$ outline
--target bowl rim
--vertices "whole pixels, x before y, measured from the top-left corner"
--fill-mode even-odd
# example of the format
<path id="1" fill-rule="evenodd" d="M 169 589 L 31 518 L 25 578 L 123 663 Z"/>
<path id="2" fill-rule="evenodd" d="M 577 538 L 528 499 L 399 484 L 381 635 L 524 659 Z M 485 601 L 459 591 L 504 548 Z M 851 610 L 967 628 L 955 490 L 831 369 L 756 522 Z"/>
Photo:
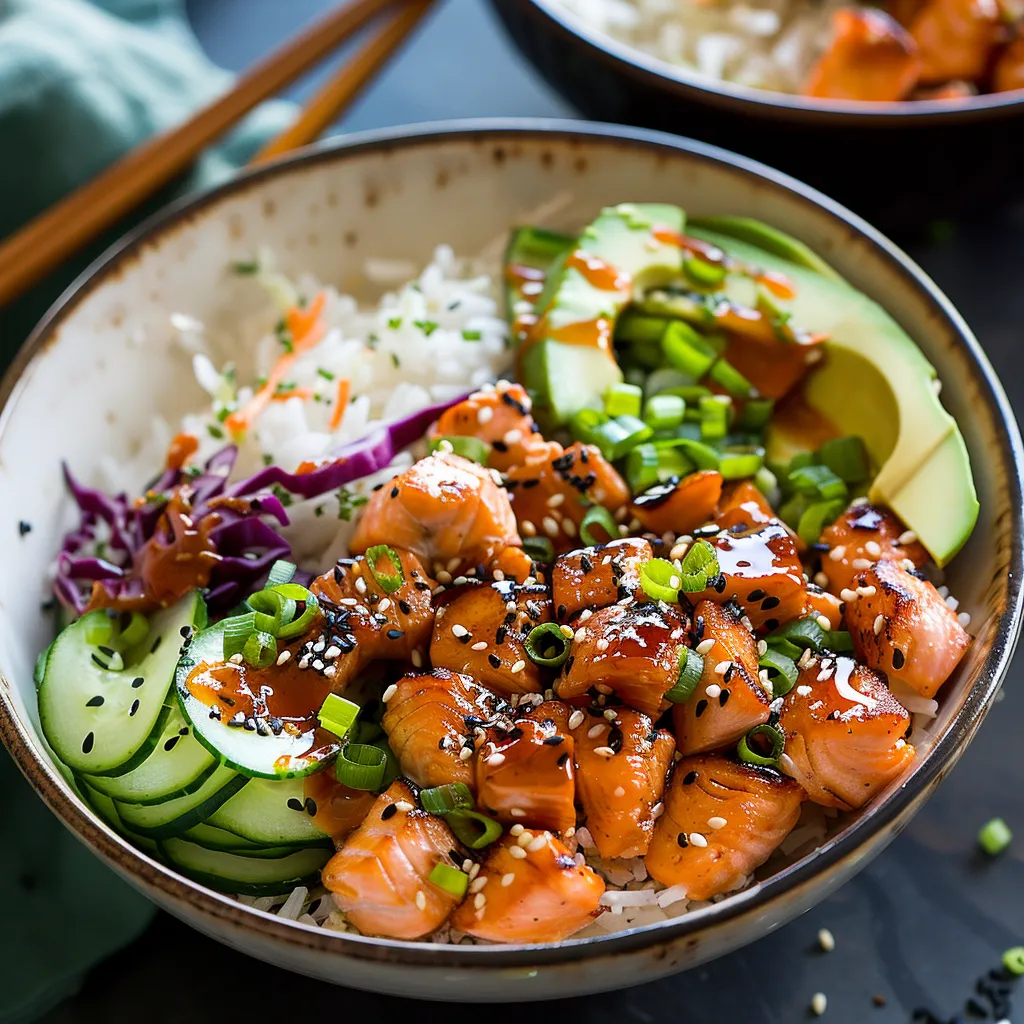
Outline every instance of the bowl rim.
<path id="1" fill-rule="evenodd" d="M 753 87 L 706 76 L 695 70 L 669 62 L 589 26 L 581 17 L 563 8 L 557 0 L 491 0 L 498 9 L 519 5 L 531 8 L 544 17 L 562 34 L 590 48 L 601 61 L 654 88 L 661 88 L 688 99 L 704 99 L 719 107 L 752 116 L 821 125 L 838 119 L 843 125 L 854 123 L 877 128 L 900 128 L 907 119 L 922 125 L 947 124 L 951 122 L 995 119 L 1009 113 L 1024 114 L 1024 88 L 998 93 L 986 93 L 963 100 L 907 100 L 879 103 L 821 99 Z"/>
<path id="2" fill-rule="evenodd" d="M 1024 517 L 1021 482 L 1024 472 L 1024 449 L 1012 409 L 981 347 L 951 302 L 909 257 L 852 212 L 808 186 L 755 161 L 706 144 L 660 132 L 592 122 L 530 118 L 489 118 L 450 122 L 433 122 L 367 131 L 305 149 L 242 172 L 221 185 L 178 200 L 142 222 L 98 258 L 72 283 L 35 328 L 0 382 L 0 433 L 27 367 L 54 339 L 57 331 L 78 305 L 143 249 L 224 199 L 294 170 L 356 156 L 455 141 L 508 145 L 519 139 L 546 138 L 569 144 L 596 141 L 678 155 L 757 180 L 819 209 L 840 227 L 864 237 L 897 277 L 929 302 L 932 314 L 953 331 L 971 358 L 980 395 L 1003 428 L 996 458 L 1005 467 L 1013 514 L 1006 528 L 1010 534 L 1007 602 L 976 680 L 950 724 L 901 786 L 883 801 L 872 806 L 818 850 L 718 904 L 657 924 L 554 944 L 458 946 L 375 938 L 317 928 L 264 913 L 190 880 L 133 847 L 87 806 L 48 760 L 14 708 L 11 683 L 0 673 L 0 738 L 29 782 L 68 829 L 137 886 L 158 890 L 164 904 L 179 900 L 207 919 L 257 932 L 264 938 L 312 950 L 380 962 L 485 970 L 565 963 L 690 941 L 701 931 L 745 916 L 765 918 L 767 907 L 779 906 L 818 876 L 829 874 L 899 822 L 935 787 L 973 738 L 1006 674 L 1021 629 Z"/>

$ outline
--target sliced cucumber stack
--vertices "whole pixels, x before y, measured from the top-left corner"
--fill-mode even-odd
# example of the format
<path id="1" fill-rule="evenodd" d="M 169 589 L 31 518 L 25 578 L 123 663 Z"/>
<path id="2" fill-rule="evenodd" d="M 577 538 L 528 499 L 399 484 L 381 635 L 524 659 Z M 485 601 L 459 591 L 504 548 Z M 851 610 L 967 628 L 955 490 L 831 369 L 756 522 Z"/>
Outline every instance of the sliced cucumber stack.
<path id="1" fill-rule="evenodd" d="M 153 615 L 141 640 L 124 650 L 118 650 L 106 612 L 89 613 L 61 631 L 44 661 L 38 695 L 41 725 L 48 742 L 63 763 L 77 773 L 112 776 L 127 774 L 145 761 L 160 738 L 171 709 L 168 699 L 183 638 L 205 625 L 207 610 L 198 592 L 193 592 L 175 605 Z"/>
<path id="2" fill-rule="evenodd" d="M 270 781 L 257 779 L 252 781 L 208 817 L 207 824 L 241 837 L 253 843 L 271 846 L 295 846 L 328 841 L 328 837 L 311 821 L 317 810 L 311 801 L 304 798 L 303 780 Z"/>

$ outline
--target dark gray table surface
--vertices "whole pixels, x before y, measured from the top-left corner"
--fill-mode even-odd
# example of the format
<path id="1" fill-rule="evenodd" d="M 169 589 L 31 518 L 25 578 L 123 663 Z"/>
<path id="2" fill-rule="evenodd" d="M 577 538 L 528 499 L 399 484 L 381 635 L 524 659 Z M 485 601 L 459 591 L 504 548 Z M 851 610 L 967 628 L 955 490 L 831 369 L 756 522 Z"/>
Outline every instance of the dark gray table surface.
<path id="1" fill-rule="evenodd" d="M 809 913 L 771 936 L 696 971 L 643 987 L 561 1003 L 536 1004 L 524 1011 L 537 1021 L 569 1015 L 596 1024 L 614 1021 L 769 1024 L 809 1019 L 809 999 L 819 990 L 829 997 L 825 1020 L 843 1024 L 907 1022 L 917 1007 L 930 1007 L 943 1021 L 962 1014 L 964 1022 L 998 1018 L 972 1015 L 965 1004 L 977 977 L 998 963 L 1002 950 L 1024 942 L 1024 806 L 1021 799 L 1024 709 L 1018 671 L 1011 672 L 1004 694 L 960 764 L 908 829 L 851 883 Z M 344 990 L 299 978 L 221 947 L 162 914 L 139 942 L 93 972 L 79 995 L 48 1016 L 48 1024 L 135 1020 L 221 1024 L 228 1019 L 285 1020 L 297 1011 L 306 1019 L 373 1021 L 397 1012 L 408 1015 L 446 1013 L 441 1007 Z M 407 122 L 487 115 L 571 116 L 572 111 L 537 78 L 506 40 L 482 0 L 447 0 L 435 11 L 393 65 L 364 95 L 340 126 L 352 130 Z M 1017 410 L 1024 410 L 1024 383 L 1018 351 L 1024 325 L 1024 205 L 956 226 L 940 241 L 910 247 L 912 253 L 959 307 L 985 346 Z M 328 4 L 328 0 L 188 0 L 195 28 L 213 59 L 239 70 Z M 980 824 L 1001 814 L 1022 838 L 1007 854 L 990 863 L 976 853 L 975 836 Z M 503 1005 L 454 1011 L 496 1022 L 522 1020 L 523 1007 Z M 834 932 L 837 948 L 829 955 L 816 949 L 816 934 L 822 926 Z M 231 979 L 248 981 L 242 1002 Z"/>

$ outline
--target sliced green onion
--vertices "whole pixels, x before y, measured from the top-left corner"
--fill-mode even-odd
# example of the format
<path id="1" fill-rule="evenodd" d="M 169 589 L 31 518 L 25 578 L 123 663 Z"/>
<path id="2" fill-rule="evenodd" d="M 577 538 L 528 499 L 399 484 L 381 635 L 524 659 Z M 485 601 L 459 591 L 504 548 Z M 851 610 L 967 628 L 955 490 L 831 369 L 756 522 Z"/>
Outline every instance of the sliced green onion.
<path id="1" fill-rule="evenodd" d="M 568 659 L 570 651 L 570 638 L 566 637 L 559 625 L 553 622 L 547 622 L 534 627 L 527 636 L 525 642 L 525 649 L 530 660 L 539 665 L 555 668 L 559 667 Z"/>
<path id="2" fill-rule="evenodd" d="M 604 411 L 608 416 L 613 417 L 624 415 L 639 417 L 641 409 L 643 395 L 642 388 L 630 384 L 618 383 L 610 386 L 606 391 L 604 397 Z"/>
<path id="3" fill-rule="evenodd" d="M 713 395 L 699 399 L 698 407 L 701 427 L 701 437 L 702 441 L 719 440 L 727 435 L 731 401 L 725 396 Z"/>
<path id="4" fill-rule="evenodd" d="M 616 320 L 615 331 L 616 340 L 630 343 L 640 347 L 657 348 L 660 363 L 660 346 L 661 338 L 671 321 L 666 318 L 646 315 L 627 310 Z"/>
<path id="5" fill-rule="evenodd" d="M 676 683 L 663 696 L 672 703 L 683 703 L 690 699 L 702 677 L 704 666 L 704 658 L 696 652 L 682 646 L 679 651 L 679 669 Z"/>
<path id="6" fill-rule="evenodd" d="M 522 547 L 525 553 L 535 562 L 546 564 L 553 563 L 555 556 L 554 547 L 550 538 L 543 536 L 523 538 Z"/>
<path id="7" fill-rule="evenodd" d="M 770 647 L 760 659 L 759 667 L 767 670 L 769 679 L 772 684 L 772 693 L 774 699 L 790 693 L 799 676 L 799 670 L 794 660 L 790 657 L 778 650 Z"/>
<path id="8" fill-rule="evenodd" d="M 817 653 L 822 653 L 825 649 L 828 634 L 822 628 L 815 617 L 807 617 L 789 622 L 775 630 L 768 639 L 769 643 L 776 640 L 782 639 L 802 648 L 810 648 Z"/>
<path id="9" fill-rule="evenodd" d="M 618 537 L 619 531 L 611 512 L 605 507 L 598 505 L 593 505 L 587 510 L 579 527 L 579 536 L 587 546 L 597 546 Z M 600 540 L 593 531 L 593 527 L 600 527 L 607 535 L 607 540 Z"/>
<path id="10" fill-rule="evenodd" d="M 700 286 L 709 289 L 714 289 L 720 286 L 726 277 L 727 271 L 723 265 L 709 262 L 696 255 L 683 260 L 683 270 L 690 279 Z"/>
<path id="11" fill-rule="evenodd" d="M 653 433 L 653 429 L 635 416 L 629 415 L 621 415 L 602 424 L 594 430 L 593 442 L 598 446 L 609 461 L 616 461 L 637 445 L 649 439 Z"/>
<path id="12" fill-rule="evenodd" d="M 777 726 L 762 724 L 750 729 L 747 734 L 739 740 L 737 747 L 737 756 L 741 762 L 757 766 L 768 767 L 776 767 L 785 747 L 785 736 Z M 769 755 L 760 754 L 751 744 L 758 737 L 763 737 L 769 740 L 771 744 L 771 751 Z"/>
<path id="13" fill-rule="evenodd" d="M 744 404 L 736 423 L 737 429 L 759 432 L 765 428 L 773 415 L 775 403 L 773 399 L 749 398 Z"/>
<path id="14" fill-rule="evenodd" d="M 765 496 L 768 500 L 770 504 L 774 506 L 777 502 L 778 494 L 778 480 L 774 472 L 765 465 L 758 470 L 754 478 L 754 484 Z"/>
<path id="15" fill-rule="evenodd" d="M 683 422 L 686 409 L 686 404 L 684 399 L 677 395 L 665 394 L 657 394 L 648 399 L 644 406 L 643 413 L 643 420 L 654 429 L 663 429 L 676 427 Z"/>
<path id="16" fill-rule="evenodd" d="M 751 395 L 754 389 L 750 381 L 723 358 L 720 358 L 712 367 L 708 374 L 708 378 L 717 383 L 731 395 L 738 398 L 746 398 Z"/>
<path id="17" fill-rule="evenodd" d="M 585 443 L 596 443 L 597 432 L 603 425 L 607 423 L 609 418 L 603 411 L 590 408 L 583 408 L 573 415 L 570 421 L 570 430 L 574 438 Z"/>
<path id="18" fill-rule="evenodd" d="M 683 399 L 688 405 L 697 403 L 700 398 L 710 395 L 711 390 L 701 385 L 691 385 L 689 386 L 673 386 L 662 389 L 654 389 L 654 393 L 674 395 Z"/>
<path id="19" fill-rule="evenodd" d="M 640 569 L 640 583 L 645 594 L 653 600 L 675 603 L 679 603 L 679 594 L 682 583 L 681 573 L 671 561 L 659 558 L 653 558 L 644 563 Z"/>
<path id="20" fill-rule="evenodd" d="M 392 594 L 401 588 L 404 582 L 404 573 L 399 556 L 394 549 L 386 545 L 375 545 L 367 550 L 365 554 L 365 562 L 374 579 L 380 588 L 387 594 Z M 393 571 L 389 573 L 381 573 L 378 569 L 378 563 L 383 559 L 387 559 L 391 564 Z"/>
<path id="21" fill-rule="evenodd" d="M 132 612 L 127 626 L 122 629 L 117 641 L 118 646 L 124 649 L 130 648 L 143 641 L 147 636 L 149 629 L 149 624 L 147 618 L 139 612 Z"/>
<path id="22" fill-rule="evenodd" d="M 461 900 L 467 892 L 469 883 L 469 876 L 464 872 L 443 862 L 439 861 L 432 870 L 428 877 L 429 881 L 456 898 Z"/>
<path id="23" fill-rule="evenodd" d="M 828 467 L 823 465 L 806 465 L 795 469 L 791 468 L 788 477 L 788 484 L 797 492 L 820 500 L 845 499 L 848 493 L 846 483 Z"/>
<path id="24" fill-rule="evenodd" d="M 295 604 L 295 608 L 301 602 L 304 606 L 302 612 L 296 617 L 285 623 L 278 629 L 276 634 L 279 639 L 284 639 L 300 635 L 307 631 L 319 611 L 319 599 L 307 589 L 296 584 L 289 583 L 273 588 Z"/>
<path id="25" fill-rule="evenodd" d="M 384 749 L 378 746 L 356 743 L 349 743 L 339 752 L 335 766 L 335 773 L 339 782 L 353 789 L 364 791 L 377 791 L 383 783 L 387 762 L 387 755 Z"/>
<path id="26" fill-rule="evenodd" d="M 660 447 L 669 447 L 681 449 L 697 468 L 703 470 L 713 470 L 718 468 L 721 454 L 714 448 L 697 440 L 684 436 L 662 442 L 655 442 Z"/>
<path id="27" fill-rule="evenodd" d="M 870 477 L 870 465 L 867 451 L 863 441 L 859 436 L 847 436 L 826 441 L 818 449 L 816 454 L 818 461 L 829 469 L 847 483 L 854 483 L 866 480 Z"/>
<path id="28" fill-rule="evenodd" d="M 258 629 L 248 637 L 241 652 L 244 659 L 248 664 L 256 668 L 266 668 L 275 662 L 278 654 L 276 638 L 272 634 Z"/>
<path id="29" fill-rule="evenodd" d="M 428 447 L 431 453 L 438 451 L 443 446 L 450 446 L 451 451 L 455 454 L 485 466 L 487 465 L 491 446 L 479 438 L 472 436 L 443 436 L 430 440 Z"/>
<path id="30" fill-rule="evenodd" d="M 268 575 L 265 586 L 269 588 L 288 583 L 292 580 L 298 567 L 293 563 L 283 560 L 278 560 L 274 562 Z"/>
<path id="31" fill-rule="evenodd" d="M 84 629 L 86 642 L 92 646 L 109 646 L 114 637 L 115 627 L 113 620 L 106 611 L 97 609 L 83 615 L 80 622 Z"/>
<path id="32" fill-rule="evenodd" d="M 835 520 L 845 507 L 845 501 L 826 500 L 812 503 L 800 515 L 797 525 L 797 533 L 806 544 L 813 545 L 817 543 L 824 529 Z"/>
<path id="33" fill-rule="evenodd" d="M 625 474 L 632 493 L 637 494 L 645 491 L 654 485 L 687 475 L 693 468 L 693 463 L 681 452 L 671 447 L 659 446 L 653 443 L 646 443 L 636 447 L 627 454 Z"/>
<path id="34" fill-rule="evenodd" d="M 829 631 L 826 635 L 825 647 L 829 650 L 835 653 L 842 653 L 852 651 L 854 647 L 851 634 L 846 631 Z"/>
<path id="35" fill-rule="evenodd" d="M 229 659 L 238 654 L 242 654 L 246 643 L 256 630 L 256 616 L 253 611 L 223 620 L 221 624 L 223 652 L 225 659 Z"/>
<path id="36" fill-rule="evenodd" d="M 480 849 L 496 841 L 503 834 L 502 826 L 492 818 L 477 811 L 468 809 L 460 809 L 445 815 L 445 820 L 461 843 L 471 849 Z"/>
<path id="37" fill-rule="evenodd" d="M 1012 832 L 1002 818 L 994 818 L 987 822 L 980 830 L 978 834 L 978 842 L 984 851 L 991 856 L 996 856 L 1008 847 L 1012 840 Z"/>
<path id="38" fill-rule="evenodd" d="M 420 795 L 420 802 L 424 810 L 432 814 L 441 815 L 465 808 L 472 808 L 474 802 L 472 794 L 468 787 L 463 783 L 452 783 L 421 790 Z"/>
<path id="39" fill-rule="evenodd" d="M 1012 974 L 1016 976 L 1024 975 L 1024 947 L 1017 946 L 1005 951 L 1002 956 L 1002 962 L 1005 968 Z"/>
<path id="40" fill-rule="evenodd" d="M 813 502 L 805 495 L 795 494 L 785 500 L 779 508 L 779 518 L 794 530 L 798 530 L 800 519 Z"/>
<path id="41" fill-rule="evenodd" d="M 255 629 L 275 635 L 289 622 L 295 618 L 296 602 L 275 590 L 265 589 L 252 594 L 245 602 L 253 610 Z"/>
<path id="42" fill-rule="evenodd" d="M 782 637 L 774 637 L 770 636 L 766 640 L 769 649 L 777 652 L 795 663 L 799 661 L 803 654 L 804 649 L 792 643 L 788 640 Z"/>
<path id="43" fill-rule="evenodd" d="M 318 712 L 318 717 L 321 727 L 341 738 L 346 736 L 360 713 L 360 706 L 346 699 L 334 694 L 329 694 Z"/>
<path id="44" fill-rule="evenodd" d="M 718 470 L 726 481 L 753 477 L 764 464 L 764 449 L 759 447 L 741 447 L 737 446 L 724 449 L 719 460 Z"/>
<path id="45" fill-rule="evenodd" d="M 788 325 L 793 313 L 781 305 L 777 299 L 767 288 L 759 284 L 757 288 L 756 308 L 769 319 L 776 335 L 782 342 L 789 342 L 793 340 L 793 331 Z"/>
<path id="46" fill-rule="evenodd" d="M 681 562 L 681 590 L 687 593 L 695 593 L 705 590 L 712 579 L 716 578 L 720 572 L 716 549 L 706 540 L 700 539 L 691 544 Z"/>
<path id="47" fill-rule="evenodd" d="M 661 342 L 667 362 L 673 367 L 689 375 L 696 381 L 701 379 L 711 368 L 719 354 L 709 342 L 685 322 L 677 320 L 671 323 L 662 337 Z"/>

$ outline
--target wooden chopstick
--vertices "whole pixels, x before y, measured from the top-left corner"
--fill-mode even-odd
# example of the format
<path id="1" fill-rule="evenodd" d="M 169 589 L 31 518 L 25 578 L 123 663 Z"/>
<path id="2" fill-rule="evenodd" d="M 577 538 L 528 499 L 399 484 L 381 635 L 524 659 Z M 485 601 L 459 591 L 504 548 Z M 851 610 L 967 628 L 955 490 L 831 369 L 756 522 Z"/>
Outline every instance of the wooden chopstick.
<path id="1" fill-rule="evenodd" d="M 184 124 L 151 139 L 0 243 L 0 306 L 11 300 L 186 168 L 201 151 L 260 102 L 272 96 L 322 59 L 389 5 L 392 0 L 352 0 L 345 6 L 335 9 L 290 39 L 238 79 L 233 88 Z"/>
<path id="2" fill-rule="evenodd" d="M 400 46 L 431 7 L 433 0 L 410 0 L 407 4 L 391 13 L 381 30 L 325 83 L 307 103 L 294 123 L 265 145 L 251 160 L 251 164 L 261 163 L 314 141 L 335 121 Z"/>

